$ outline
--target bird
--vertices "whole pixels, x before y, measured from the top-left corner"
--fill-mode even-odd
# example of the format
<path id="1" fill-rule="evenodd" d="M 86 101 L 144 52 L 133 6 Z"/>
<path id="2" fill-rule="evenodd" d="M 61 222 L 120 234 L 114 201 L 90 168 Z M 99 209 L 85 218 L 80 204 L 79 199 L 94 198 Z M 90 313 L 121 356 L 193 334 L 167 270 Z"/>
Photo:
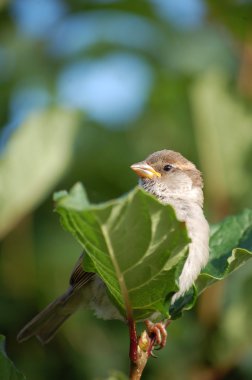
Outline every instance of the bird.
<path id="1" fill-rule="evenodd" d="M 173 295 L 171 303 L 173 304 L 190 289 L 208 260 L 209 254 L 209 226 L 203 212 L 203 182 L 201 173 L 194 164 L 179 153 L 172 150 L 164 149 L 151 154 L 144 160 L 131 165 L 131 169 L 139 176 L 138 186 L 154 196 L 163 204 L 170 204 L 173 208 L 178 220 L 185 222 L 190 240 L 188 254 L 178 280 L 178 291 Z M 106 286 L 96 273 L 86 272 L 83 268 L 83 260 L 85 253 L 82 253 L 75 266 L 70 277 L 69 286 L 66 292 L 51 303 L 22 328 L 17 337 L 18 342 L 22 342 L 34 336 L 43 344 L 50 342 L 63 322 L 68 318 L 82 305 L 92 309 L 98 318 L 125 320 L 107 295 Z M 162 323 L 155 324 L 150 320 L 145 322 L 148 333 L 157 334 L 157 342 L 162 348 L 165 344 L 167 333 Z"/>
<path id="2" fill-rule="evenodd" d="M 191 287 L 201 271 L 208 262 L 209 254 L 209 225 L 203 213 L 203 203 L 204 199 L 203 192 L 203 181 L 201 173 L 192 162 L 188 160 L 178 152 L 163 149 L 148 156 L 146 160 L 132 165 L 131 168 L 139 175 L 139 185 L 149 193 L 155 196 L 161 203 L 171 205 L 174 209 L 178 220 L 185 222 L 190 240 L 189 246 L 189 253 L 182 270 L 179 280 L 179 291 L 175 293 L 172 299 L 172 304 L 185 293 Z"/>

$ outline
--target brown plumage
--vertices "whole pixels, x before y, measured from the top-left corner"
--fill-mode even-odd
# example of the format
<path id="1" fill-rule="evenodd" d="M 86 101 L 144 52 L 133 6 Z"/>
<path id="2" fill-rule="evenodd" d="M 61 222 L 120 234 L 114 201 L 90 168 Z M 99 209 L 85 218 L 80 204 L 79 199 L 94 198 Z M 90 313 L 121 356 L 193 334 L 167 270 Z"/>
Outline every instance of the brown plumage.
<path id="1" fill-rule="evenodd" d="M 190 177 L 194 186 L 198 186 L 202 188 L 203 184 L 201 173 L 192 162 L 188 160 L 179 153 L 171 150 L 163 150 L 154 153 L 147 157 L 145 161 L 147 163 L 159 172 L 162 172 L 163 166 L 169 163 L 174 167 L 174 172 L 178 171 L 182 171 Z"/>

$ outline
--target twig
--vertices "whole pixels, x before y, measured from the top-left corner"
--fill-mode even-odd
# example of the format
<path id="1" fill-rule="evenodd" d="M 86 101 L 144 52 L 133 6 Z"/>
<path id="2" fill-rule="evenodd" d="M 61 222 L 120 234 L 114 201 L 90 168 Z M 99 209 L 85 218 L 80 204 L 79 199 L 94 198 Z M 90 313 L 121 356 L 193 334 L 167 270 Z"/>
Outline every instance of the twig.
<path id="1" fill-rule="evenodd" d="M 130 371 L 130 375 L 129 379 L 132 380 L 140 380 L 142 376 L 143 371 L 147 363 L 148 359 L 148 353 L 141 350 L 138 350 L 138 359 L 136 363 L 134 363 L 131 361 Z"/>
<path id="2" fill-rule="evenodd" d="M 130 373 L 129 380 L 140 380 L 144 369 L 150 356 L 155 356 L 151 353 L 156 342 L 156 338 L 155 334 L 148 335 L 145 329 L 139 338 L 137 336 L 135 320 L 129 320 L 128 323 L 129 328 L 130 344 L 129 356 L 130 358 Z M 170 324 L 171 320 L 167 320 L 164 325 L 166 329 Z"/>
<path id="3" fill-rule="evenodd" d="M 147 363 L 149 356 L 148 350 L 150 343 L 150 339 L 146 331 L 144 330 L 137 342 L 136 349 L 136 351 L 133 356 L 134 357 L 130 356 L 130 375 L 129 379 L 132 380 L 137 380 L 141 379 L 142 374 L 145 367 Z M 130 355 L 131 353 L 132 346 L 130 343 Z M 132 360 L 135 356 L 136 353 L 136 360 Z"/>
<path id="4" fill-rule="evenodd" d="M 138 358 L 138 351 L 137 353 L 138 345 L 138 339 L 136 329 L 136 325 L 134 320 L 132 319 L 131 318 L 128 322 L 129 329 L 130 343 L 129 358 L 130 356 L 131 363 L 136 363 Z"/>

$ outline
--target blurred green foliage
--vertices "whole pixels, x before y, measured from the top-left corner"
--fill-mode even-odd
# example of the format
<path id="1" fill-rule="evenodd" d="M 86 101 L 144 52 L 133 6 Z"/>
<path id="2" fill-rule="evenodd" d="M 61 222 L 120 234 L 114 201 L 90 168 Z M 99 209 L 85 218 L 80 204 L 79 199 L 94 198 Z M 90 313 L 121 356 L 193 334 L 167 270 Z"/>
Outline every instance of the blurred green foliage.
<path id="1" fill-rule="evenodd" d="M 17 370 L 13 364 L 8 358 L 5 352 L 5 348 L 4 346 L 5 342 L 5 338 L 2 336 L 0 336 L 0 367 L 1 375 L 2 379 L 15 380 L 25 380 L 25 377 Z"/>
<path id="2" fill-rule="evenodd" d="M 77 119 L 72 112 L 60 109 L 57 110 L 38 113 L 28 119 L 19 128 L 10 140 L 5 149 L 0 162 L 0 177 L 2 181 L 2 185 L 0 189 L 0 237 L 5 235 L 19 220 L 39 203 L 52 187 L 59 180 L 66 169 L 71 157 L 73 143 L 76 133 Z"/>
<path id="3" fill-rule="evenodd" d="M 64 290 L 73 265 L 79 255 L 80 248 L 60 227 L 53 209 L 50 193 L 61 188 L 69 188 L 79 180 L 83 182 L 92 201 L 104 201 L 118 196 L 132 188 L 136 182 L 134 174 L 130 172 L 129 165 L 142 159 L 153 151 L 164 148 L 177 150 L 197 164 L 203 172 L 205 181 L 206 214 L 211 222 L 252 205 L 251 191 L 252 125 L 251 95 L 252 91 L 251 5 L 249 1 L 182 1 L 170 2 L 163 0 L 133 2 L 129 1 L 31 0 L 0 1 L 0 167 L 1 171 L 17 136 L 24 133 L 32 119 L 33 137 L 23 152 L 16 148 L 10 159 L 15 164 L 6 179 L 0 171 L 0 194 L 10 188 L 10 197 L 5 197 L 0 209 L 12 210 L 12 196 L 24 190 L 29 201 L 22 203 L 22 210 L 12 214 L 9 230 L 1 218 L 1 229 L 7 231 L 1 242 L 0 275 L 0 330 L 7 338 L 7 350 L 10 357 L 28 378 L 36 380 L 51 379 L 102 379 L 115 367 L 127 373 L 127 329 L 119 322 L 107 322 L 96 320 L 89 311 L 81 311 L 69 320 L 52 343 L 43 348 L 34 340 L 18 346 L 15 337 L 17 332 L 38 310 Z M 164 380 L 170 378 L 181 380 L 252 379 L 251 319 L 252 307 L 250 293 L 252 265 L 247 264 L 221 285 L 214 286 L 203 294 L 195 309 L 171 325 L 167 349 L 159 353 L 158 363 L 149 362 L 144 378 Z M 67 160 L 58 170 L 54 160 L 58 154 Z M 41 115 L 48 115 L 43 120 L 44 144 L 39 136 Z M 65 140 L 64 124 L 69 125 L 69 139 Z M 43 175 L 43 186 L 37 182 L 39 174 Z M 52 115 L 50 109 L 55 109 L 59 124 Z"/>

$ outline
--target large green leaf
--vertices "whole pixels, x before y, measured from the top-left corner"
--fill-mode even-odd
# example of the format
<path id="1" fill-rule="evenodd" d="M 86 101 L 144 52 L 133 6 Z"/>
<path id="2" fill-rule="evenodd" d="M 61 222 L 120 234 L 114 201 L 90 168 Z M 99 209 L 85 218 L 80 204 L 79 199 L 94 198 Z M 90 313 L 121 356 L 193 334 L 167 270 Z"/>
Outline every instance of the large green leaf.
<path id="1" fill-rule="evenodd" d="M 6 355 L 4 346 L 5 344 L 5 339 L 4 337 L 0 335 L 0 379 L 3 380 L 24 380 L 26 379 L 24 375 L 19 371 L 17 370 L 11 360 Z"/>
<path id="2" fill-rule="evenodd" d="M 167 205 L 163 205 L 153 197 L 139 188 L 135 189 L 126 196 L 116 200 L 96 206 L 89 204 L 85 193 L 81 185 L 77 184 L 69 193 L 65 192 L 56 193 L 56 210 L 60 213 L 63 226 L 73 234 L 87 252 L 84 264 L 85 270 L 98 273 L 107 285 L 109 293 L 123 315 L 127 315 L 128 310 L 132 309 L 135 320 L 146 318 L 154 311 L 159 311 L 166 317 L 172 294 L 178 289 L 177 280 L 181 271 L 186 256 L 188 245 L 188 239 L 184 223 L 177 221 L 173 209 Z M 252 210 L 246 210 L 239 215 L 227 217 L 224 221 L 212 226 L 210 242 L 210 257 L 207 265 L 199 276 L 194 286 L 170 308 L 169 313 L 172 318 L 180 317 L 182 311 L 192 308 L 198 296 L 202 291 L 215 282 L 225 278 L 252 257 Z"/>
<path id="3" fill-rule="evenodd" d="M 77 113 L 69 110 L 57 109 L 52 109 L 35 113 L 29 116 L 19 128 L 12 135 L 4 151 L 0 157 L 0 238 L 4 236 L 24 215 L 31 211 L 55 185 L 65 171 L 71 159 L 74 139 L 76 135 L 77 125 Z"/>
<path id="4" fill-rule="evenodd" d="M 74 235 L 87 252 L 84 262 L 85 271 L 97 272 L 107 285 L 109 294 L 122 314 L 128 318 L 133 314 L 134 320 L 140 320 L 149 316 L 157 310 L 167 317 L 168 305 L 172 295 L 178 288 L 177 280 L 182 269 L 187 252 L 189 239 L 187 235 L 185 224 L 178 221 L 172 208 L 168 205 L 164 206 L 159 201 L 139 188 L 135 189 L 126 196 L 98 206 L 89 204 L 81 185 L 77 184 L 68 194 L 61 192 L 55 196 L 57 210 L 60 214 L 64 227 Z"/>

